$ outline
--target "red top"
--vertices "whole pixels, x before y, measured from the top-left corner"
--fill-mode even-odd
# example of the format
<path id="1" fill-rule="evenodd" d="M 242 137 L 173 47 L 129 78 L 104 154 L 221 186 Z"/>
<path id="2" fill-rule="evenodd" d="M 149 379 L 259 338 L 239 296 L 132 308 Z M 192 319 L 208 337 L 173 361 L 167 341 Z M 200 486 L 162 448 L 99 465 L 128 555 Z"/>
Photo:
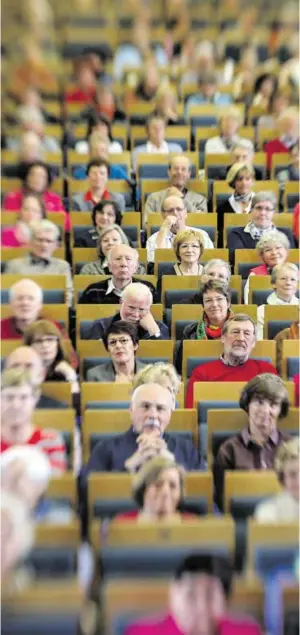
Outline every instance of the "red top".
<path id="1" fill-rule="evenodd" d="M 96 91 L 95 87 L 91 87 L 90 89 L 85 92 L 78 88 L 66 93 L 65 98 L 65 99 L 68 103 L 73 102 L 77 102 L 88 103 L 92 102 L 95 96 Z"/>
<path id="2" fill-rule="evenodd" d="M 70 221 L 70 217 L 65 210 L 60 196 L 54 192 L 46 190 L 42 195 L 42 199 L 44 203 L 47 212 L 59 212 L 64 213 L 65 219 L 65 231 L 70 231 L 71 226 Z M 3 203 L 3 209 L 6 211 L 20 211 L 22 204 L 24 192 L 21 188 L 21 190 L 9 192 L 5 197 Z"/>
<path id="3" fill-rule="evenodd" d="M 298 373 L 293 377 L 293 381 L 295 386 L 295 407 L 299 408 L 299 388 L 300 378 L 300 374 Z"/>
<path id="4" fill-rule="evenodd" d="M 167 616 L 161 619 L 144 621 L 128 627 L 125 632 L 125 635 L 187 635 L 183 631 L 179 629 L 172 616 L 169 613 Z M 219 623 L 216 628 L 216 635 L 262 635 L 262 632 L 259 626 L 249 619 L 245 618 L 224 617 Z"/>
<path id="5" fill-rule="evenodd" d="M 251 269 L 250 272 L 256 275 L 269 275 L 269 272 L 266 264 L 263 264 Z"/>
<path id="6" fill-rule="evenodd" d="M 281 142 L 279 138 L 276 138 L 272 140 L 265 144 L 264 149 L 266 153 L 267 157 L 267 167 L 270 172 L 271 169 L 272 161 L 272 157 L 274 153 L 287 153 L 289 152 L 289 148 L 288 148 Z"/>
<path id="7" fill-rule="evenodd" d="M 91 190 L 87 191 L 84 197 L 85 200 L 88 201 L 92 201 L 94 205 L 96 202 L 93 198 L 91 191 L 89 191 Z M 101 200 L 110 200 L 111 197 L 109 192 L 108 190 L 104 190 Z"/>
<path id="8" fill-rule="evenodd" d="M 31 436 L 28 440 L 25 445 L 34 445 L 39 447 L 47 456 L 51 464 L 53 471 L 57 473 L 62 473 L 66 471 L 67 467 L 66 448 L 62 437 L 57 430 L 35 428 L 35 429 Z M 2 453 L 15 445 L 1 440 L 1 453 Z"/>
<path id="9" fill-rule="evenodd" d="M 114 521 L 119 521 L 121 522 L 126 521 L 136 521 L 138 517 L 139 511 L 140 510 L 130 510 L 132 511 L 125 512 L 117 515 L 114 519 Z M 193 514 L 186 512 L 181 513 L 182 519 L 187 519 L 191 520 L 199 517 L 194 514 Z"/>
<path id="10" fill-rule="evenodd" d="M 186 397 L 186 408 L 193 408 L 193 387 L 195 382 L 239 382 L 248 381 L 257 375 L 264 373 L 270 373 L 278 375 L 277 370 L 268 362 L 250 358 L 244 363 L 238 366 L 230 366 L 226 364 L 220 359 L 200 365 L 193 370 L 188 386 Z"/>
<path id="11" fill-rule="evenodd" d="M 298 242 L 299 240 L 299 223 L 300 207 L 300 203 L 299 203 L 295 206 L 293 214 L 293 233 Z"/>

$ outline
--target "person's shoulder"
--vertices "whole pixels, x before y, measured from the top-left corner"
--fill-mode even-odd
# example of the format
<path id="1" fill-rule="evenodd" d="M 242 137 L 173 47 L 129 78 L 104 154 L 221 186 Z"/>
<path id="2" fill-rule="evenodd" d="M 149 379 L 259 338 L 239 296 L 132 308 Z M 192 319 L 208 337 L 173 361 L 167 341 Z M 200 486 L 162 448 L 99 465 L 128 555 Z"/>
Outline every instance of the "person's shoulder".
<path id="1" fill-rule="evenodd" d="M 58 269 L 70 271 L 70 264 L 65 260 L 60 258 L 52 257 L 52 264 Z"/>
<path id="2" fill-rule="evenodd" d="M 260 374 L 261 373 L 266 373 L 264 372 L 278 375 L 276 368 L 270 362 L 263 360 L 256 359 L 252 361 L 255 361 L 256 365 L 259 369 Z"/>
<path id="3" fill-rule="evenodd" d="M 91 283 L 85 290 L 85 292 L 87 292 L 95 290 L 102 291 L 102 290 L 105 291 L 107 290 L 109 278 L 105 280 L 100 282 Z"/>
<path id="4" fill-rule="evenodd" d="M 153 617 L 148 620 L 143 621 L 133 624 L 126 629 L 125 635 L 175 635 L 178 633 L 178 629 L 175 626 L 174 622 L 170 623 L 170 617 L 168 616 L 163 617 L 159 614 L 157 617 Z"/>
<path id="5" fill-rule="evenodd" d="M 112 376 L 114 373 L 112 362 L 108 362 L 106 363 L 98 364 L 98 365 L 88 370 L 87 375 L 87 380 L 91 381 L 95 378 L 99 381 L 113 381 Z"/>
<path id="6" fill-rule="evenodd" d="M 146 144 L 142 144 L 137 146 L 133 149 L 133 154 L 135 154 L 135 155 L 139 153 L 146 153 L 147 151 L 147 146 Z"/>
<path id="7" fill-rule="evenodd" d="M 12 272 L 14 271 L 19 272 L 19 270 L 22 274 L 22 269 L 29 264 L 29 260 L 27 256 L 26 256 L 22 258 L 16 258 L 9 261 L 8 261 L 6 269 L 7 271 Z"/>
<path id="8" fill-rule="evenodd" d="M 278 495 L 276 495 L 271 498 L 265 500 L 258 504 L 255 510 L 254 516 L 255 520 L 262 523 L 265 522 L 273 522 L 277 519 L 277 515 Z"/>

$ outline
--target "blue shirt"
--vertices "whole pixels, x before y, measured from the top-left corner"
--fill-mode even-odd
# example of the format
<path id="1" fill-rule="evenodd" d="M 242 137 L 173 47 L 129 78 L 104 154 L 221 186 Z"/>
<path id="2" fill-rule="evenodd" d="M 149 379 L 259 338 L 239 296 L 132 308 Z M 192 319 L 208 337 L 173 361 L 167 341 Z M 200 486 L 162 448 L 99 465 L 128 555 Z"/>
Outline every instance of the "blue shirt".
<path id="1" fill-rule="evenodd" d="M 123 167 L 117 164 L 111 164 L 110 167 L 110 173 L 109 178 L 113 180 L 127 180 L 128 176 L 126 171 L 125 171 Z M 76 168 L 75 168 L 73 172 L 73 178 L 79 180 L 83 180 L 87 178 L 87 175 L 86 166 L 80 166 Z"/>

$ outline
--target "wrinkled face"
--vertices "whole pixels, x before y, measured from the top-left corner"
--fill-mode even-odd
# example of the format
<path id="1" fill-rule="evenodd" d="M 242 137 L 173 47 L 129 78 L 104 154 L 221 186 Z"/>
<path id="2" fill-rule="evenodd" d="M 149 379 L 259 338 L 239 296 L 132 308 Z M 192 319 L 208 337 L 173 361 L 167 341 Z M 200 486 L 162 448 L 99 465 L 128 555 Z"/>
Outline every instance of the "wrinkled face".
<path id="1" fill-rule="evenodd" d="M 217 621 L 225 614 L 226 604 L 224 593 L 221 583 L 217 578 L 201 573 L 192 575 L 187 573 L 180 580 L 173 582 L 170 592 L 170 605 L 171 613 L 174 617 L 179 627 L 183 632 L 198 635 L 204 635 L 215 632 Z"/>
<path id="2" fill-rule="evenodd" d="M 224 347 L 224 354 L 228 357 L 233 356 L 234 358 L 238 358 L 242 361 L 248 358 L 255 343 L 255 336 L 253 324 L 249 321 L 237 322 L 232 321 L 229 326 L 226 334 L 221 337 Z"/>
<path id="3" fill-rule="evenodd" d="M 32 196 L 27 196 L 24 200 L 19 214 L 20 218 L 24 223 L 29 224 L 32 222 L 42 220 L 42 211 L 41 206 L 36 198 Z"/>
<path id="4" fill-rule="evenodd" d="M 180 262 L 188 264 L 193 264 L 199 262 L 201 253 L 200 243 L 194 239 L 190 239 L 185 241 L 180 245 L 179 250 Z"/>
<path id="5" fill-rule="evenodd" d="M 242 195 L 246 195 L 250 193 L 252 188 L 253 182 L 253 177 L 248 173 L 246 173 L 240 172 L 235 179 L 234 188 L 237 194 Z"/>
<path id="6" fill-rule="evenodd" d="M 251 151 L 246 148 L 240 147 L 236 147 L 238 148 L 233 149 L 231 154 L 232 158 L 232 163 L 252 163 L 253 157 L 253 155 Z"/>
<path id="7" fill-rule="evenodd" d="M 261 396 L 254 396 L 251 400 L 248 407 L 250 434 L 251 432 L 254 436 L 256 431 L 266 439 L 269 437 L 276 427 L 278 418 L 281 410 L 281 397 L 275 398 L 272 402 L 271 400 Z"/>
<path id="8" fill-rule="evenodd" d="M 100 141 L 100 140 L 97 142 L 93 142 L 93 144 L 91 148 L 91 158 L 96 159 L 103 159 L 107 160 L 109 155 L 108 146 L 108 144 L 104 141 Z"/>
<path id="9" fill-rule="evenodd" d="M 131 413 L 132 424 L 136 432 L 140 433 L 162 435 L 170 422 L 171 414 L 171 410 L 173 403 L 172 397 L 167 389 L 160 386 L 152 384 L 145 384 L 139 391 L 133 401 L 130 409 Z M 155 428 L 153 425 L 153 419 L 155 422 Z"/>
<path id="10" fill-rule="evenodd" d="M 209 280 L 216 280 L 227 283 L 229 279 L 229 272 L 227 268 L 226 267 L 219 264 L 214 264 L 216 265 L 211 265 L 211 266 L 208 271 L 205 272 L 201 277 L 201 282 L 206 282 Z"/>
<path id="11" fill-rule="evenodd" d="M 108 336 L 108 350 L 112 360 L 116 364 L 125 364 L 133 360 L 137 346 L 133 341 L 131 337 L 126 333 L 121 333 L 117 334 L 112 334 Z"/>
<path id="12" fill-rule="evenodd" d="M 272 268 L 276 265 L 283 264 L 286 262 L 288 255 L 288 251 L 285 247 L 278 243 L 271 243 L 265 246 L 262 255 L 263 262 L 269 267 Z"/>
<path id="13" fill-rule="evenodd" d="M 110 225 L 115 224 L 116 218 L 116 216 L 115 211 L 113 206 L 109 204 L 108 204 L 104 206 L 102 211 L 97 211 L 95 218 L 96 227 L 100 230 Z"/>
<path id="14" fill-rule="evenodd" d="M 164 208 L 162 215 L 163 219 L 167 218 L 167 216 L 174 216 L 177 218 L 177 222 L 171 228 L 171 232 L 175 234 L 180 230 L 184 229 L 187 213 L 184 203 L 182 199 L 176 196 L 170 196 L 163 202 Z"/>
<path id="15" fill-rule="evenodd" d="M 239 121 L 236 117 L 229 115 L 223 117 L 221 123 L 221 133 L 226 137 L 231 137 L 235 135 L 236 134 L 239 127 Z"/>
<path id="16" fill-rule="evenodd" d="M 299 282 L 299 274 L 288 268 L 282 268 L 278 273 L 276 277 L 276 283 L 274 284 L 274 288 L 279 298 L 289 302 L 296 294 Z"/>
<path id="17" fill-rule="evenodd" d="M 131 280 L 133 275 L 136 270 L 138 263 L 137 252 L 129 247 L 125 245 L 121 245 L 118 247 L 114 247 L 111 256 L 110 260 L 108 264 L 109 269 L 115 279 L 124 280 Z"/>
<path id="18" fill-rule="evenodd" d="M 150 312 L 151 304 L 151 299 L 147 296 L 136 298 L 138 297 L 130 296 L 125 299 L 121 299 L 120 311 L 121 319 L 127 321 L 137 324 L 144 317 Z"/>
<path id="19" fill-rule="evenodd" d="M 253 222 L 258 228 L 262 229 L 266 229 L 272 225 L 273 218 L 275 211 L 273 204 L 270 200 L 261 201 L 256 204 L 251 211 L 251 218 Z"/>
<path id="20" fill-rule="evenodd" d="M 47 259 L 51 258 L 54 252 L 57 248 L 57 241 L 53 231 L 38 230 L 35 233 L 32 240 L 32 252 L 38 257 Z"/>
<path id="21" fill-rule="evenodd" d="M 114 246 L 122 244 L 122 240 L 120 235 L 118 231 L 114 229 L 111 231 L 107 232 L 101 241 L 101 249 L 105 257 L 108 253 Z"/>
<path id="22" fill-rule="evenodd" d="M 31 347 L 19 347 L 12 352 L 7 359 L 5 363 L 5 369 L 18 368 L 24 370 L 30 373 L 31 378 L 34 385 L 38 385 L 42 383 L 44 379 L 44 373 L 40 357 Z"/>
<path id="23" fill-rule="evenodd" d="M 210 290 L 206 292 L 203 296 L 203 308 L 208 318 L 209 322 L 215 325 L 222 325 L 226 319 L 228 312 L 229 306 L 230 306 L 227 300 L 223 294 L 219 292 Z"/>
<path id="24" fill-rule="evenodd" d="M 27 187 L 34 192 L 38 194 L 43 193 L 47 189 L 48 185 L 48 175 L 46 170 L 41 166 L 33 166 L 30 170 L 27 176 Z"/>
<path id="25" fill-rule="evenodd" d="M 37 319 L 41 309 L 42 305 L 41 299 L 34 288 L 32 288 L 30 284 L 24 283 L 19 286 L 15 292 L 11 302 L 12 312 L 13 316 L 18 320 L 24 320 L 30 323 Z"/>
<path id="26" fill-rule="evenodd" d="M 36 404 L 36 399 L 34 395 L 32 387 L 27 384 L 23 384 L 25 385 L 8 387 L 2 390 L 1 397 L 2 430 L 4 438 L 8 435 L 12 436 L 22 430 L 22 427 L 30 421 Z"/>
<path id="27" fill-rule="evenodd" d="M 45 367 L 50 366 L 55 360 L 57 356 L 58 352 L 58 337 L 54 335 L 48 334 L 46 335 L 38 335 L 33 339 L 32 346 L 34 350 L 38 353 Z"/>
<path id="28" fill-rule="evenodd" d="M 165 124 L 163 120 L 159 119 L 154 119 L 149 122 L 148 129 L 148 135 L 150 142 L 159 147 L 162 143 L 164 141 L 165 129 Z"/>
<path id="29" fill-rule="evenodd" d="M 169 176 L 171 184 L 176 187 L 180 189 L 184 188 L 189 180 L 191 175 L 190 166 L 189 160 L 185 157 L 177 157 L 172 160 L 171 166 L 169 170 Z"/>
<path id="30" fill-rule="evenodd" d="M 101 167 L 93 166 L 91 167 L 88 174 L 88 178 L 90 187 L 93 190 L 100 189 L 104 189 L 108 180 L 108 173 L 107 169 L 105 165 L 99 166 Z"/>
<path id="31" fill-rule="evenodd" d="M 170 468 L 162 471 L 158 476 L 155 482 L 149 485 L 146 489 L 144 496 L 144 509 L 151 512 L 155 516 L 159 518 L 166 517 L 175 513 L 177 509 L 180 500 L 181 492 L 180 476 L 177 468 Z"/>
<path id="32" fill-rule="evenodd" d="M 284 487 L 291 495 L 295 500 L 299 501 L 299 462 L 296 458 L 288 460 L 286 463 L 283 470 Z"/>

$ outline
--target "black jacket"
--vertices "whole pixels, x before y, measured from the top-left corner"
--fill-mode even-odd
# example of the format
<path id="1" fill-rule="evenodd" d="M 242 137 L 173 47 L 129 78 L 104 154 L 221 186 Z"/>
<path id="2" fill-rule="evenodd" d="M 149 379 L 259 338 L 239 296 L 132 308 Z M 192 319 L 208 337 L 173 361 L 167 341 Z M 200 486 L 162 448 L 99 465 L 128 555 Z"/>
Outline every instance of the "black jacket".
<path id="1" fill-rule="evenodd" d="M 257 244 L 258 240 L 254 240 L 249 233 L 245 232 L 243 227 L 238 227 L 233 229 L 228 233 L 227 246 L 229 250 L 244 249 L 255 249 Z M 285 234 L 288 239 L 290 243 L 290 248 L 295 248 L 295 241 L 292 232 L 289 228 L 280 227 L 276 228 L 281 232 Z"/>
<path id="2" fill-rule="evenodd" d="M 102 282 L 97 282 L 93 283 L 86 288 L 81 296 L 79 300 L 79 304 L 120 304 L 120 297 L 114 293 L 114 290 L 106 296 L 106 292 L 108 287 L 109 279 Z M 132 278 L 132 282 L 141 282 L 147 286 L 148 286 L 152 293 L 153 297 L 153 303 L 157 302 L 156 301 L 156 289 L 150 282 L 141 280 L 136 278 Z"/>
<path id="3" fill-rule="evenodd" d="M 105 332 L 110 325 L 114 322 L 121 320 L 120 313 L 116 313 L 113 317 L 103 318 L 94 322 L 91 328 L 88 339 L 95 340 L 102 339 Z M 140 340 L 156 340 L 160 339 L 163 340 L 170 339 L 168 327 L 161 321 L 156 321 L 157 324 L 160 330 L 160 337 L 158 338 L 149 335 L 149 334 L 146 330 L 139 326 L 138 331 L 138 336 Z"/>

